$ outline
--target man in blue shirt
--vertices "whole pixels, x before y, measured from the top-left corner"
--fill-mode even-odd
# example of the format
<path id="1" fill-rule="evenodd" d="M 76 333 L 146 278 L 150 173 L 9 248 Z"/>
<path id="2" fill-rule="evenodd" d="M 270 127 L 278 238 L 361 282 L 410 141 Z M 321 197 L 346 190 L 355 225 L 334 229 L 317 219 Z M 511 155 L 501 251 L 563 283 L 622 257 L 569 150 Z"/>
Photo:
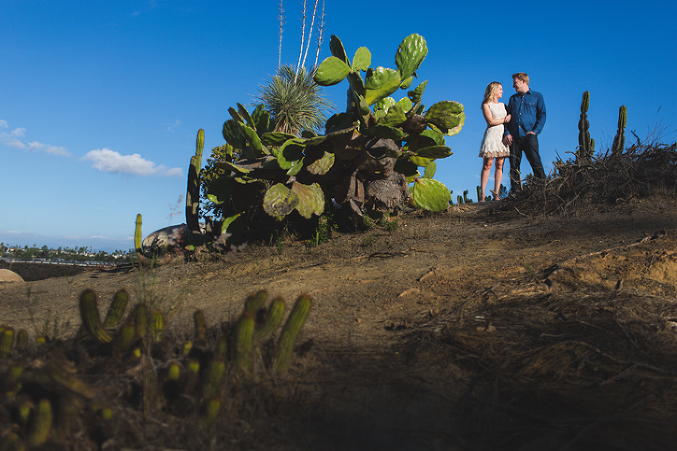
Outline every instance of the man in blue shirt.
<path id="1" fill-rule="evenodd" d="M 539 179 L 545 179 L 545 174 L 540 156 L 537 136 L 542 130 L 546 120 L 546 109 L 542 95 L 529 89 L 529 76 L 525 73 L 521 72 L 513 75 L 513 87 L 517 92 L 510 97 L 506 112 L 512 116 L 504 131 L 504 144 L 510 147 L 510 174 L 511 184 L 510 193 L 514 194 L 521 189 L 521 180 L 520 167 L 523 151 L 526 156 L 532 168 L 535 177 Z"/>

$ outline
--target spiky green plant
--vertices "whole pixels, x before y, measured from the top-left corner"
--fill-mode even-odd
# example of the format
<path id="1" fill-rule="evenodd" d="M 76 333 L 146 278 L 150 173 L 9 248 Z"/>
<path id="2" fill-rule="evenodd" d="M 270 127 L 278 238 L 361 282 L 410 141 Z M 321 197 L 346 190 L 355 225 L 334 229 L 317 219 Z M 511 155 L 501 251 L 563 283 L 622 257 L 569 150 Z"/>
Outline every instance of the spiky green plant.
<path id="1" fill-rule="evenodd" d="M 45 444 L 47 440 L 52 427 L 53 416 L 51 403 L 47 399 L 43 399 L 38 402 L 37 410 L 34 413 L 33 425 L 28 437 L 28 443 L 33 446 L 40 446 Z"/>
<path id="2" fill-rule="evenodd" d="M 625 105 L 624 105 L 619 108 L 619 113 L 618 126 L 617 133 L 614 139 L 612 147 L 612 154 L 619 154 L 624 150 L 625 146 L 625 137 L 624 132 L 627 125 L 627 109 Z"/>
<path id="3" fill-rule="evenodd" d="M 112 339 L 111 335 L 104 329 L 100 321 L 99 316 L 96 294 L 92 290 L 88 289 L 83 291 L 80 297 L 79 310 L 80 310 L 81 318 L 87 332 L 97 341 L 101 343 L 109 343 Z"/>
<path id="4" fill-rule="evenodd" d="M 122 289 L 116 292 L 111 303 L 103 324 L 103 328 L 110 329 L 117 327 L 123 315 L 128 303 L 129 296 L 126 290 Z"/>
<path id="5" fill-rule="evenodd" d="M 277 73 L 267 85 L 260 86 L 260 94 L 255 98 L 264 104 L 274 123 L 274 131 L 298 136 L 301 131 L 307 130 L 317 132 L 324 126 L 326 119 L 324 112 L 332 107 L 332 103 L 321 95 L 321 88 L 314 80 L 314 71 L 301 67 L 297 72 L 295 68 L 289 65 L 283 65 L 277 69 Z"/>
<path id="6" fill-rule="evenodd" d="M 297 300 L 284 326 L 279 338 L 277 354 L 275 364 L 275 371 L 280 372 L 286 369 L 290 362 L 293 349 L 296 339 L 308 316 L 312 302 L 309 296 L 305 295 L 301 295 Z"/>

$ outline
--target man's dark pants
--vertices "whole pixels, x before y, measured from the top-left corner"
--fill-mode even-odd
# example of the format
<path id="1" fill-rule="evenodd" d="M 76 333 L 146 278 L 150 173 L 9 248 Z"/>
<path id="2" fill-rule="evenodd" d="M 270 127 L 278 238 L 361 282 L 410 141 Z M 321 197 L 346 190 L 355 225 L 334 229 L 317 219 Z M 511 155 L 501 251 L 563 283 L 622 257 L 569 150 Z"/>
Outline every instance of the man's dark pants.
<path id="1" fill-rule="evenodd" d="M 525 154 L 532 168 L 535 177 L 539 179 L 545 179 L 545 172 L 540 158 L 538 140 L 537 135 L 533 134 L 528 134 L 523 137 L 515 139 L 510 147 L 510 165 L 511 193 L 521 190 L 521 180 L 520 167 L 523 153 Z"/>

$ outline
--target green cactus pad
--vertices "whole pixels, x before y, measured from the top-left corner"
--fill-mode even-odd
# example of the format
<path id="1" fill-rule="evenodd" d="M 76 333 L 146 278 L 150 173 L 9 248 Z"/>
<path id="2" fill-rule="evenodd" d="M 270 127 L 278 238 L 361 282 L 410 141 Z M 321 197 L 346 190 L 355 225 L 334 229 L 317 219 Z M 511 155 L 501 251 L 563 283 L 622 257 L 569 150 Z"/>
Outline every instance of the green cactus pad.
<path id="1" fill-rule="evenodd" d="M 371 54 L 367 47 L 361 47 L 356 50 L 353 60 L 352 69 L 353 72 L 363 71 L 367 71 L 367 70 L 371 64 Z"/>
<path id="2" fill-rule="evenodd" d="M 405 79 L 400 83 L 400 89 L 408 89 L 413 82 L 414 78 L 414 76 L 412 75 Z"/>
<path id="3" fill-rule="evenodd" d="M 228 111 L 232 118 L 234 120 L 240 124 L 242 125 L 246 123 L 244 119 L 236 109 L 232 107 L 229 107 Z"/>
<path id="4" fill-rule="evenodd" d="M 272 127 L 270 120 L 270 114 L 265 108 L 263 104 L 258 104 L 252 113 L 251 116 L 254 123 L 254 127 L 259 134 L 263 134 L 269 132 Z"/>
<path id="5" fill-rule="evenodd" d="M 242 149 L 247 145 L 242 134 L 240 127 L 241 126 L 239 122 L 233 119 L 229 119 L 224 123 L 222 131 L 223 136 L 227 143 L 235 149 Z"/>
<path id="6" fill-rule="evenodd" d="M 417 207 L 426 210 L 436 212 L 441 212 L 446 209 L 451 199 L 451 194 L 448 188 L 443 184 L 437 180 L 426 178 L 420 178 L 415 181 L 411 191 L 412 197 Z"/>
<path id="7" fill-rule="evenodd" d="M 340 39 L 336 35 L 331 35 L 329 45 L 331 54 L 350 67 L 350 62 L 347 57 L 347 54 L 343 45 Z"/>
<path id="8" fill-rule="evenodd" d="M 294 182 L 290 191 L 298 197 L 298 203 L 295 208 L 303 218 L 309 219 L 314 214 L 318 216 L 322 214 L 325 205 L 324 192 L 316 182 L 311 185 L 306 185 L 296 182 Z"/>
<path id="9" fill-rule="evenodd" d="M 261 135 L 261 139 L 262 143 L 268 146 L 279 146 L 283 144 L 287 141 L 292 139 L 296 139 L 298 137 L 295 135 L 286 133 L 278 132 L 269 132 Z"/>
<path id="10" fill-rule="evenodd" d="M 403 139 L 407 134 L 400 129 L 386 125 L 382 125 L 380 124 L 364 130 L 363 135 L 386 139 L 390 139 L 398 141 Z"/>
<path id="11" fill-rule="evenodd" d="M 436 172 L 437 166 L 436 168 L 436 163 L 435 161 L 431 161 L 425 168 L 424 174 L 423 174 L 422 178 L 426 178 L 431 179 L 433 178 Z"/>
<path id="12" fill-rule="evenodd" d="M 254 129 L 246 125 L 241 125 L 240 128 L 243 134 L 245 139 L 254 153 L 254 157 L 260 156 L 262 149 L 262 144 L 261 140 Z"/>
<path id="13" fill-rule="evenodd" d="M 425 58 L 428 52 L 426 41 L 423 37 L 417 34 L 412 34 L 403 40 L 399 47 L 395 58 L 398 69 L 402 79 L 404 80 L 413 75 Z"/>
<path id="14" fill-rule="evenodd" d="M 267 190 L 264 196 L 263 203 L 264 211 L 274 218 L 280 219 L 292 212 L 299 202 L 298 196 L 283 184 L 278 183 Z"/>
<path id="15" fill-rule="evenodd" d="M 287 140 L 280 149 L 277 158 L 280 168 L 287 170 L 291 169 L 297 162 L 301 161 L 304 155 L 304 150 L 305 146 L 297 140 Z"/>
<path id="16" fill-rule="evenodd" d="M 218 162 L 213 165 L 218 168 L 223 169 L 241 174 L 247 174 L 251 171 L 249 169 L 239 166 L 233 162 L 223 161 Z"/>
<path id="17" fill-rule="evenodd" d="M 401 124 L 406 121 L 406 110 L 398 103 L 388 108 L 386 115 L 382 118 L 378 120 L 378 125 L 381 125 L 395 127 Z"/>
<path id="18" fill-rule="evenodd" d="M 420 157 L 434 159 L 445 158 L 453 154 L 452 153 L 450 147 L 437 145 L 438 146 L 434 146 L 422 148 L 417 151 L 417 155 Z"/>
<path id="19" fill-rule="evenodd" d="M 320 65 L 316 72 L 314 79 L 317 84 L 321 86 L 331 86 L 339 83 L 347 77 L 351 70 L 350 66 L 335 56 L 332 56 L 325 59 Z"/>
<path id="20" fill-rule="evenodd" d="M 422 96 L 428 81 L 427 79 L 420 84 L 413 90 L 408 92 L 408 98 L 414 103 L 420 103 L 422 100 Z"/>
<path id="21" fill-rule="evenodd" d="M 442 101 L 433 105 L 427 112 L 425 116 L 426 121 L 436 126 L 444 133 L 450 136 L 459 132 L 464 123 L 465 117 L 463 110 L 463 105 L 457 102 L 451 101 Z"/>
<path id="22" fill-rule="evenodd" d="M 237 104 L 239 116 L 244 119 L 245 123 L 251 128 L 256 128 L 256 127 L 253 120 L 251 116 L 247 110 L 242 104 L 238 103 Z"/>
<path id="23" fill-rule="evenodd" d="M 390 68 L 378 67 L 375 69 L 368 69 L 365 81 L 365 89 L 366 87 L 365 99 L 368 105 L 372 105 L 395 92 L 399 87 L 401 81 L 399 72 Z"/>
<path id="24" fill-rule="evenodd" d="M 324 175 L 331 169 L 335 162 L 335 154 L 328 152 L 323 152 L 321 157 L 306 166 L 309 173 L 316 175 Z"/>

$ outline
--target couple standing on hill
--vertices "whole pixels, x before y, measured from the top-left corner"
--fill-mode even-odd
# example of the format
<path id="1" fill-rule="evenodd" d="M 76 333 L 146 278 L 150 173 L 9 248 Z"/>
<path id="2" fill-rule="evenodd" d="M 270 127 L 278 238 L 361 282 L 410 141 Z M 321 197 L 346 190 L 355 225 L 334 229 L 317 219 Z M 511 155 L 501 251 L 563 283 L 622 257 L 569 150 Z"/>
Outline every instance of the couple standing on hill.
<path id="1" fill-rule="evenodd" d="M 541 131 L 545 123 L 546 117 L 545 103 L 541 94 L 529 89 L 529 76 L 521 72 L 513 75 L 513 87 L 517 92 L 510 97 L 507 107 L 499 101 L 503 93 L 502 85 L 498 82 L 492 82 L 487 86 L 482 104 L 482 110 L 487 126 L 482 142 L 479 156 L 483 158 L 483 165 L 481 173 L 481 192 L 479 201 L 483 202 L 486 196 L 485 191 L 493 162 L 496 158 L 494 198 L 498 200 L 503 171 L 504 157 L 510 157 L 510 165 L 511 195 L 521 190 L 520 166 L 523 152 L 526 156 L 537 179 L 546 179 L 540 156 L 537 136 Z"/>

